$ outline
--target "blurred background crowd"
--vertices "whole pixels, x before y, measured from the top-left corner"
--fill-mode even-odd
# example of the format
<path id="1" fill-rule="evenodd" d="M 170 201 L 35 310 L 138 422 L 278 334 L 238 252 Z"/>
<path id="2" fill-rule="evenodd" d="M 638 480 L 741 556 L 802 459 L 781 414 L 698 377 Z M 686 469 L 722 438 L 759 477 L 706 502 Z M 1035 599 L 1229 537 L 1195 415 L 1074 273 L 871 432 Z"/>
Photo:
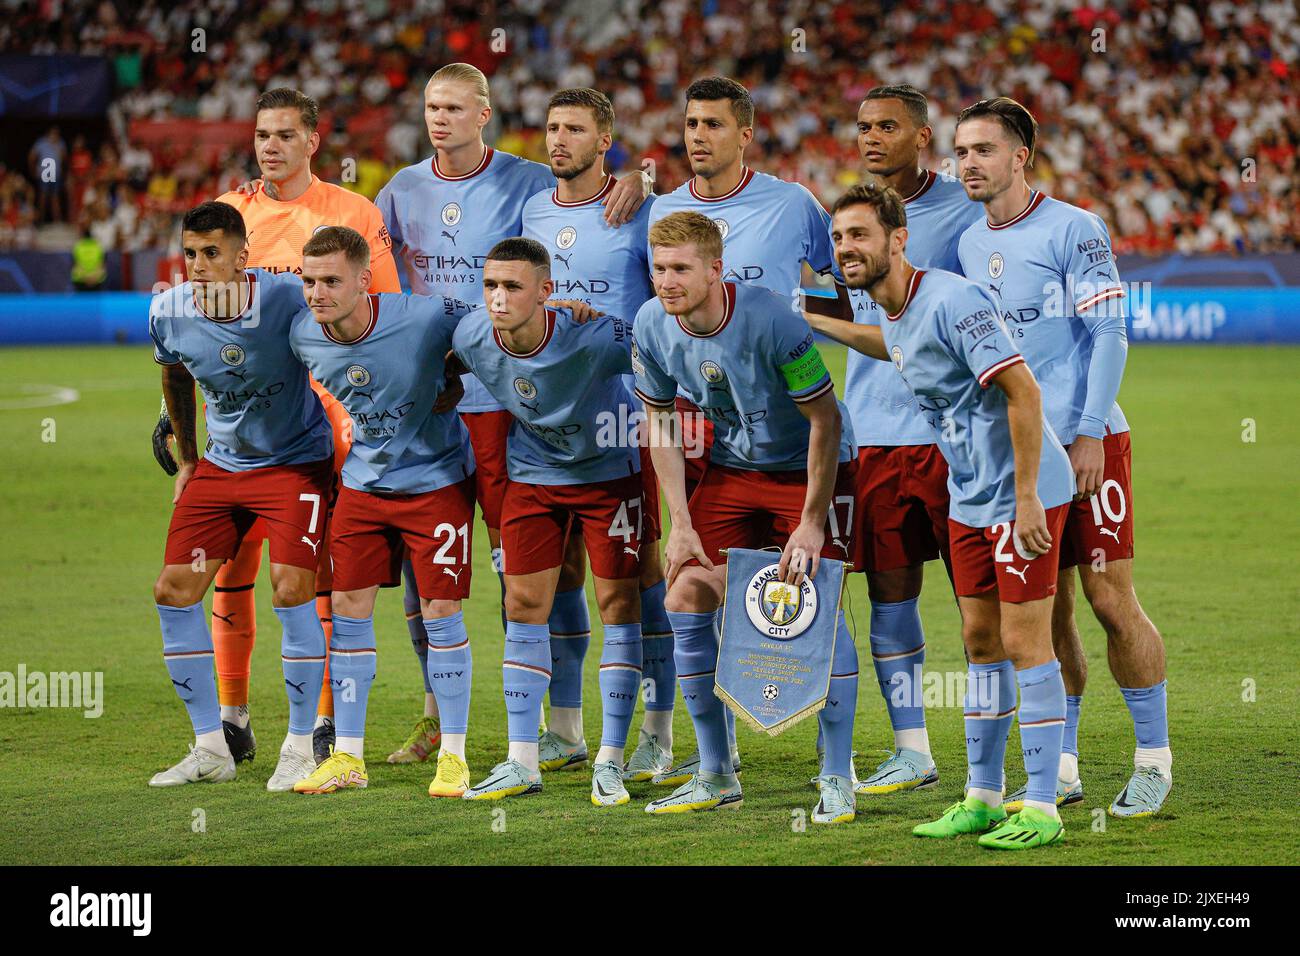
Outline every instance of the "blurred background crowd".
<path id="1" fill-rule="evenodd" d="M 1028 105 L 1042 126 L 1032 183 L 1048 193 L 1094 210 L 1108 222 L 1120 254 L 1280 252 L 1300 245 L 1300 15 L 1294 2 L 989 0 L 985 2 L 773 0 L 261 0 L 193 0 L 171 3 L 94 0 L 0 0 L 0 55 L 74 55 L 105 58 L 110 91 L 106 115 L 28 127 L 20 142 L 7 133 L 0 148 L 0 249 L 69 248 L 78 240 L 126 253 L 174 246 L 178 213 L 257 175 L 252 153 L 252 107 L 261 89 L 297 87 L 319 100 L 323 116 L 316 174 L 373 197 L 395 170 L 432 153 L 423 127 L 422 88 L 429 74 L 449 61 L 472 61 L 490 76 L 494 113 L 487 140 L 505 150 L 544 162 L 543 128 L 548 97 L 559 87 L 594 86 L 610 94 L 618 116 L 610 168 L 634 167 L 643 156 L 657 161 L 659 193 L 672 190 L 690 175 L 682 145 L 683 90 L 698 75 L 729 74 L 749 87 L 758 108 L 751 166 L 804 184 L 827 205 L 860 176 L 854 139 L 856 105 L 873 84 L 910 82 L 929 94 L 935 135 L 929 165 L 949 164 L 955 114 L 984 95 L 1007 94 Z M 50 184 L 36 174 L 52 162 L 59 173 Z"/>

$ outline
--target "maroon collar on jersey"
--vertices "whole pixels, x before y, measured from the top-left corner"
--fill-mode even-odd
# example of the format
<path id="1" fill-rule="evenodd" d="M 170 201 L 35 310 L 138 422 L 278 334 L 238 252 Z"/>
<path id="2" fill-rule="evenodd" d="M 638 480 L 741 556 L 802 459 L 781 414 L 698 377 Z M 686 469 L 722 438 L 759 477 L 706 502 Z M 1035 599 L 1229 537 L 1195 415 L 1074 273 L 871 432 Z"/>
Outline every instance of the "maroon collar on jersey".
<path id="1" fill-rule="evenodd" d="M 1046 196 L 1040 191 L 1035 190 L 1025 208 L 1018 214 L 1006 222 L 999 224 L 987 223 L 989 229 L 996 230 L 1004 229 L 1014 225 L 1028 217 L 1035 209 L 1039 207 Z"/>
<path id="2" fill-rule="evenodd" d="M 193 296 L 194 289 L 192 285 L 191 297 L 199 314 L 210 321 L 222 324 L 228 324 L 242 319 L 252 309 L 256 294 L 256 272 L 246 269 L 245 274 L 247 278 L 249 291 L 248 299 L 243 308 L 237 315 L 227 318 L 220 318 L 207 315 L 199 299 Z"/>
<path id="3" fill-rule="evenodd" d="M 922 278 L 925 274 L 925 270 L 916 270 L 910 280 L 907 294 L 903 304 L 896 314 L 887 314 L 887 318 L 891 321 L 896 321 L 900 319 L 913 300 L 919 288 Z"/>
<path id="4" fill-rule="evenodd" d="M 604 182 L 595 194 L 589 198 L 575 201 L 564 201 L 558 198 L 558 188 L 552 192 L 552 199 L 555 205 L 568 208 L 583 206 L 601 201 L 613 190 L 615 183 L 614 177 L 607 174 Z"/>
<path id="5" fill-rule="evenodd" d="M 533 349 L 526 353 L 517 353 L 506 346 L 499 333 L 494 327 L 493 336 L 495 342 L 502 351 L 514 358 L 533 358 L 542 352 L 553 336 L 556 323 L 556 314 L 549 307 L 545 312 L 546 329 L 540 343 Z"/>
<path id="6" fill-rule="evenodd" d="M 369 301 L 370 315 L 369 322 L 365 330 L 358 338 L 346 342 L 339 339 L 335 336 L 328 325 L 322 325 L 321 329 L 328 339 L 336 344 L 348 346 L 355 345 L 365 340 L 375 329 L 379 312 L 378 294 L 370 293 L 366 295 Z"/>
<path id="7" fill-rule="evenodd" d="M 753 170 L 748 167 L 742 167 L 742 177 L 736 186 L 726 194 L 716 197 L 707 197 L 700 194 L 695 187 L 695 176 L 688 181 L 688 188 L 692 197 L 701 202 L 721 202 L 735 197 L 747 186 L 754 176 Z"/>
<path id="8" fill-rule="evenodd" d="M 466 174 L 455 176 L 445 174 L 440 171 L 436 149 L 431 162 L 431 169 L 435 176 L 445 181 L 462 181 L 472 178 L 487 169 L 492 160 L 494 153 L 494 147 L 485 147 L 484 155 L 479 165 Z"/>
<path id="9" fill-rule="evenodd" d="M 685 325 L 680 316 L 676 317 L 679 327 L 687 334 L 695 338 L 706 338 L 718 335 L 730 322 L 734 313 L 736 297 L 735 283 L 723 282 L 725 307 L 723 319 L 716 329 L 707 333 L 696 333 Z"/>
<path id="10" fill-rule="evenodd" d="M 911 195 L 902 198 L 902 203 L 910 203 L 918 199 L 927 192 L 938 178 L 936 173 L 931 170 L 924 170 L 924 175 L 923 180 L 919 187 Z"/>

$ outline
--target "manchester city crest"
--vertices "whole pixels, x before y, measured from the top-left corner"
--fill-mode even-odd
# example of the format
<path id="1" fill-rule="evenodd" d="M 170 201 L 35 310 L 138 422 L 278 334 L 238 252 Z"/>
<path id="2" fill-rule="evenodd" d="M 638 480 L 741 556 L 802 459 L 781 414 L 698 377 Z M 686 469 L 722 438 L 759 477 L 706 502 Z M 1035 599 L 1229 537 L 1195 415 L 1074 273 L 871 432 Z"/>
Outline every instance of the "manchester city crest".
<path id="1" fill-rule="evenodd" d="M 571 226 L 565 226 L 557 233 L 556 242 L 559 249 L 568 249 L 573 246 L 577 238 L 577 233 L 575 228 Z"/>
<path id="2" fill-rule="evenodd" d="M 899 371 L 902 371 L 903 365 L 903 354 L 901 348 L 895 344 L 891 351 L 891 358 L 894 364 Z"/>
<path id="3" fill-rule="evenodd" d="M 371 376 L 368 370 L 360 365 L 351 365 L 347 369 L 345 374 L 348 382 L 354 387 L 359 388 L 364 387 L 371 383 Z"/>
<path id="4" fill-rule="evenodd" d="M 537 389 L 529 380 L 519 377 L 514 380 L 513 385 L 514 389 L 518 395 L 526 401 L 536 398 L 537 394 Z"/>
<path id="5" fill-rule="evenodd" d="M 460 206 L 455 202 L 449 202 L 441 209 L 441 217 L 442 221 L 445 225 L 452 226 L 456 225 L 460 220 L 462 216 L 462 211 Z"/>
<path id="6" fill-rule="evenodd" d="M 222 362 L 227 365 L 233 367 L 237 367 L 243 364 L 245 360 L 245 351 L 241 346 L 235 343 L 229 343 L 222 346 L 220 350 L 220 357 Z"/>
<path id="7" fill-rule="evenodd" d="M 719 383 L 725 379 L 726 375 L 723 369 L 716 363 L 710 360 L 706 360 L 700 364 L 700 372 L 703 377 L 708 383 L 713 384 Z"/>
<path id="8" fill-rule="evenodd" d="M 712 220 L 718 229 L 724 241 L 727 237 L 729 232 L 729 223 L 724 219 L 719 218 Z"/>
<path id="9" fill-rule="evenodd" d="M 994 252 L 990 257 L 988 265 L 988 273 L 991 278 L 996 279 L 1000 277 L 1004 270 L 1004 260 L 1002 256 L 999 252 Z"/>
<path id="10" fill-rule="evenodd" d="M 753 575 L 746 590 L 746 608 L 750 621 L 762 634 L 778 640 L 790 640 L 802 634 L 811 624 L 816 614 L 818 598 L 816 587 L 807 575 L 798 587 L 782 581 L 778 575 L 778 564 L 772 564 Z"/>

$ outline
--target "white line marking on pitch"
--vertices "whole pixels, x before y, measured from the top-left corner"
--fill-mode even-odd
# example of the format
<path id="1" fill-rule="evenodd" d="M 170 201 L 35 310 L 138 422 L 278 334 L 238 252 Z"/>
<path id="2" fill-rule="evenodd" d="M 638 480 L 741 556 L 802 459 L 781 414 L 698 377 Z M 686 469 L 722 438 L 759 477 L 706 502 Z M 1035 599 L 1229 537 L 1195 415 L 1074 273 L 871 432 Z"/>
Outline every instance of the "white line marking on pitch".
<path id="1" fill-rule="evenodd" d="M 28 397 L 20 398 L 0 398 L 0 410 L 18 410 L 48 407 L 70 404 L 79 400 L 81 396 L 77 389 L 53 385 L 25 383 L 20 383 L 8 387 Z"/>

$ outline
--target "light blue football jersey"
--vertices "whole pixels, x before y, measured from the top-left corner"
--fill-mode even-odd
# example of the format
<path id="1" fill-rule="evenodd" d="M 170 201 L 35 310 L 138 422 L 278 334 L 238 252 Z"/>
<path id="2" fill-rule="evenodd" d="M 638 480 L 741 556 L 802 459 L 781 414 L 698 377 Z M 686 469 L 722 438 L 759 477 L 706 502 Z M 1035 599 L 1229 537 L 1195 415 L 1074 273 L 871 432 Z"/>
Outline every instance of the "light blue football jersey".
<path id="1" fill-rule="evenodd" d="M 202 394 L 208 439 L 203 457 L 229 472 L 314 462 L 333 456 L 331 429 L 320 402 L 310 387 L 307 370 L 290 348 L 289 335 L 293 319 L 305 305 L 301 279 L 290 273 L 277 275 L 261 270 L 246 270 L 251 289 L 249 304 L 240 316 L 222 320 L 208 318 L 196 306 L 189 281 L 152 297 L 149 324 L 156 362 L 166 365 L 183 363 L 194 378 Z"/>
<path id="2" fill-rule="evenodd" d="M 709 199 L 695 193 L 693 177 L 670 194 L 659 197 L 650 215 L 651 224 L 676 211 L 694 211 L 710 217 L 719 227 L 723 237 L 724 281 L 755 284 L 785 295 L 788 304 L 800 293 L 803 261 L 819 274 L 837 274 L 829 232 L 830 216 L 805 186 L 746 168 L 737 187 L 724 196 Z"/>
<path id="3" fill-rule="evenodd" d="M 874 447 L 933 444 L 933 435 L 909 388 L 889 366 L 852 349 L 848 350 L 844 402 L 850 413 L 859 446 Z M 927 170 L 921 187 L 905 199 L 908 235 L 905 257 L 918 269 L 939 269 L 961 274 L 958 245 L 962 232 L 985 214 L 982 204 L 969 200 L 962 185 L 951 177 Z M 848 290 L 857 324 L 880 325 L 881 312 L 866 290 Z"/>
<path id="4" fill-rule="evenodd" d="M 498 241 L 522 235 L 522 211 L 527 200 L 542 189 L 554 187 L 554 178 L 549 167 L 488 147 L 479 167 L 463 176 L 449 177 L 441 174 L 434 157 L 399 170 L 375 199 L 400 260 L 405 261 L 414 293 L 447 296 L 474 304 L 482 300 L 481 277 L 486 256 Z M 458 407 L 461 412 L 498 411 L 501 407 L 472 375 L 464 378 L 465 394 Z"/>
<path id="5" fill-rule="evenodd" d="M 907 299 L 898 316 L 887 316 L 881 331 L 895 367 L 916 398 L 919 408 L 949 466 L 950 517 L 970 527 L 983 528 L 1015 519 L 1015 465 L 1004 393 L 990 382 L 999 372 L 1025 361 L 1012 343 L 992 296 L 977 284 L 951 272 L 918 270 L 912 278 Z M 1037 491 L 1045 510 L 1070 501 L 1075 491 L 1073 472 L 1067 455 L 1044 415 Z"/>
<path id="6" fill-rule="evenodd" d="M 507 438 L 507 473 L 512 481 L 548 485 L 568 485 L 601 482 L 640 473 L 640 457 L 633 429 L 626 429 L 627 413 L 618 411 L 628 398 L 621 377 L 630 371 L 631 327 L 624 319 L 608 315 L 584 324 L 576 323 L 568 309 L 546 309 L 546 331 L 540 344 L 526 356 L 510 352 L 494 329 L 486 307 L 477 307 L 461 321 L 454 336 L 454 352 L 515 419 Z"/>
<path id="7" fill-rule="evenodd" d="M 812 331 L 803 317 L 791 310 L 789 297 L 753 284 L 723 283 L 727 311 L 720 328 L 705 336 L 688 331 L 676 317 L 668 315 L 657 298 L 644 303 L 635 322 L 636 343 L 633 358 L 637 395 L 650 407 L 672 407 L 679 389 L 714 423 L 714 440 L 709 461 L 725 466 L 756 471 L 787 471 L 807 468 L 810 425 L 797 406 L 833 391 L 833 384 L 815 344 Z M 848 461 L 855 451 L 851 421 L 841 403 L 843 423 L 839 461 Z"/>
<path id="8" fill-rule="evenodd" d="M 1035 191 L 1024 211 L 1007 222 L 993 227 L 984 217 L 967 229 L 960 239 L 960 257 L 965 275 L 986 285 L 996 296 L 1011 336 L 1041 385 L 1046 414 L 1062 443 L 1069 445 L 1080 432 L 1096 438 L 1128 431 L 1129 425 L 1115 400 L 1122 377 L 1127 340 L 1124 297 L 1105 224 L 1098 216 Z"/>
<path id="9" fill-rule="evenodd" d="M 642 304 L 655 295 L 649 275 L 647 237 L 651 213 L 657 197 L 649 196 L 631 221 L 616 229 L 605 223 L 603 202 L 615 185 L 615 178 L 608 175 L 604 187 L 586 202 L 569 203 L 560 200 L 555 187 L 539 193 L 528 200 L 523 213 L 523 235 L 536 240 L 546 247 L 552 258 L 551 276 L 555 284 L 554 298 L 581 300 L 607 314 L 632 322 Z M 624 379 L 630 396 L 635 386 L 631 375 Z"/>
<path id="10" fill-rule="evenodd" d="M 446 297 L 394 294 L 369 294 L 370 323 L 360 339 L 342 343 L 305 308 L 296 318 L 291 335 L 292 347 L 318 382 L 345 407 L 353 421 L 353 442 L 341 472 L 344 486 L 362 492 L 417 494 L 435 490 L 465 479 L 475 470 L 467 429 L 455 411 L 434 415 L 432 408 L 445 383 L 445 361 L 458 320 L 471 309 L 465 303 Z"/>

